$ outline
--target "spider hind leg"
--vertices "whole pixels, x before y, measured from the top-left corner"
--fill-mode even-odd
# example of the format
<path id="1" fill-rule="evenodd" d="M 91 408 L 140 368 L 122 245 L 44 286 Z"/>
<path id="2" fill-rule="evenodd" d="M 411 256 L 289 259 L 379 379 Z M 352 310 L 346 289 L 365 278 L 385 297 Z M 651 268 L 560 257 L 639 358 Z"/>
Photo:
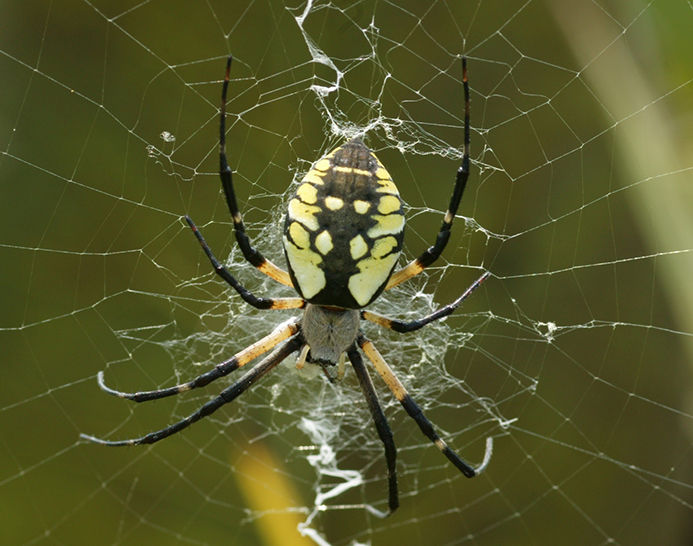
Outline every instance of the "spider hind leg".
<path id="1" fill-rule="evenodd" d="M 463 154 L 460 166 L 457 171 L 452 195 L 434 244 L 424 251 L 420 256 L 392 275 L 389 280 L 385 289 L 387 290 L 417 275 L 439 258 L 446 246 L 450 236 L 452 224 L 466 187 L 470 172 L 470 94 L 467 73 L 466 57 L 462 57 L 462 77 L 465 105 Z"/>
<path id="2" fill-rule="evenodd" d="M 294 287 L 289 274 L 264 257 L 257 249 L 253 247 L 246 232 L 241 213 L 238 206 L 234 188 L 232 170 L 228 163 L 226 151 L 226 123 L 225 125 L 227 95 L 230 77 L 230 70 L 233 58 L 229 56 L 227 62 L 225 76 L 222 87 L 222 91 L 220 111 L 219 140 L 219 173 L 228 208 L 233 220 L 235 234 L 238 243 L 246 260 L 263 273 L 276 281 L 290 287 Z"/>

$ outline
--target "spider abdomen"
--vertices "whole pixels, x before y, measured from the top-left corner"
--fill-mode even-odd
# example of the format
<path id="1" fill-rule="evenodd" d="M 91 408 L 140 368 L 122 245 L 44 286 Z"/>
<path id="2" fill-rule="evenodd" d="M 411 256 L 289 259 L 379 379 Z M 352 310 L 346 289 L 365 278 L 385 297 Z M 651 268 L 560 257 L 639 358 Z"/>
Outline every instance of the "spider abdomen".
<path id="1" fill-rule="evenodd" d="M 313 304 L 354 309 L 361 308 L 372 302 L 383 290 L 399 257 L 403 239 L 404 217 L 399 193 L 389 174 L 374 154 L 358 139 L 353 139 L 321 158 L 306 175 L 290 200 L 285 220 L 283 241 L 290 275 L 294 286 L 304 299 Z"/>

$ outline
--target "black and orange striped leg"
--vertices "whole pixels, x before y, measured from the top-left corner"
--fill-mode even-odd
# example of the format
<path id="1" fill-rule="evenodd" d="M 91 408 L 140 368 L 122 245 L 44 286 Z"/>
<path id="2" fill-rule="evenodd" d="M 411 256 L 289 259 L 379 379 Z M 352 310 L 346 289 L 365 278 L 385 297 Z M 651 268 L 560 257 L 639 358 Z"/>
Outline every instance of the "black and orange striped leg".
<path id="1" fill-rule="evenodd" d="M 358 336 L 357 342 L 388 387 L 410 416 L 417 424 L 424 435 L 429 438 L 444 455 L 468 478 L 473 478 L 482 472 L 489 463 L 492 453 L 492 438 L 488 438 L 486 442 L 486 449 L 483 461 L 479 466 L 475 468 L 458 456 L 436 432 L 432 424 L 424 415 L 421 409 L 414 401 L 399 380 L 372 343 L 362 335 Z"/>
<path id="2" fill-rule="evenodd" d="M 486 272 L 469 286 L 461 296 L 451 303 L 422 318 L 408 322 L 393 319 L 368 311 L 361 311 L 360 317 L 397 332 L 403 333 L 416 330 L 434 321 L 448 316 L 454 312 L 471 294 L 475 290 L 492 274 L 490 272 Z"/>
<path id="3" fill-rule="evenodd" d="M 189 216 L 185 216 L 186 220 L 211 263 L 216 273 L 238 292 L 242 299 L 252 306 L 258 309 L 286 309 L 303 308 L 306 302 L 301 298 L 269 298 L 257 297 L 239 283 L 226 267 L 222 265 L 214 255 L 193 221 Z"/>
<path id="4" fill-rule="evenodd" d="M 399 506 L 397 477 L 396 472 L 396 448 L 391 429 L 379 403 L 371 378 L 355 345 L 347 351 L 347 353 L 368 404 L 378 434 L 383 444 L 388 471 L 389 507 L 389 512 L 393 513 Z"/>
<path id="5" fill-rule="evenodd" d="M 293 319 L 280 325 L 270 334 L 242 350 L 230 359 L 217 365 L 213 368 L 190 381 L 167 388 L 149 391 L 142 391 L 131 393 L 118 391 L 109 387 L 105 384 L 103 371 L 99 372 L 97 377 L 100 388 L 109 394 L 137 402 L 141 402 L 163 398 L 205 386 L 217 379 L 231 373 L 274 348 L 277 344 L 294 335 L 299 331 L 298 319 Z"/>
<path id="6" fill-rule="evenodd" d="M 249 262 L 263 273 L 284 285 L 294 287 L 289 274 L 268 260 L 256 249 L 251 245 L 250 240 L 246 232 L 240 211 L 238 207 L 233 184 L 232 171 L 227 161 L 225 131 L 226 103 L 232 57 L 228 56 L 225 75 L 222 90 L 220 117 L 219 149 L 220 171 L 220 176 L 228 207 L 233 221 L 236 238 L 244 256 Z"/>
<path id="7" fill-rule="evenodd" d="M 301 335 L 296 335 L 275 349 L 264 359 L 251 369 L 235 383 L 225 389 L 215 398 L 203 405 L 200 409 L 181 420 L 163 429 L 148 434 L 139 438 L 111 441 L 84 434 L 79 436 L 86 440 L 103 445 L 116 446 L 147 444 L 155 443 L 184 429 L 203 418 L 211 414 L 224 405 L 231 402 L 273 369 L 291 354 L 299 349 L 303 342 Z"/>
<path id="8" fill-rule="evenodd" d="M 462 78 L 465 101 L 464 132 L 464 147 L 462 160 L 457 172 L 456 179 L 451 199 L 440 229 L 434 244 L 426 250 L 417 258 L 391 276 L 386 286 L 386 290 L 391 288 L 417 275 L 434 262 L 442 253 L 449 239 L 451 227 L 465 189 L 470 172 L 470 95 L 467 75 L 466 58 L 462 57 Z"/>

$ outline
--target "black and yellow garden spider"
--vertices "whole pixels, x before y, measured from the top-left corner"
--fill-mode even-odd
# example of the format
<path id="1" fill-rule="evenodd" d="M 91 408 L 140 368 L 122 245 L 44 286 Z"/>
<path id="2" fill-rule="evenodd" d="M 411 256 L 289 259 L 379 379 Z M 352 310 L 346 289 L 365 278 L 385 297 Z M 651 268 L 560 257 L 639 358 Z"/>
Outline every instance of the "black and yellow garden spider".
<path id="1" fill-rule="evenodd" d="M 294 352 L 300 352 L 296 365 L 300 368 L 307 362 L 319 365 L 331 380 L 335 364 L 342 371 L 347 357 L 356 374 L 384 448 L 388 471 L 390 514 L 399 506 L 396 470 L 396 449 L 391 431 L 360 353 L 360 348 L 397 399 L 421 430 L 466 477 L 475 477 L 489 464 L 492 448 L 491 438 L 487 439 L 483 462 L 476 469 L 459 457 L 438 434 L 370 340 L 360 331 L 360 320 L 365 319 L 397 332 L 410 332 L 451 314 L 491 273 L 485 272 L 455 301 L 420 319 L 408 322 L 388 318 L 364 309 L 383 292 L 419 274 L 440 256 L 450 236 L 450 229 L 469 176 L 470 100 L 465 58 L 461 59 L 465 102 L 463 159 L 457 173 L 451 199 L 435 243 L 409 264 L 393 273 L 401 250 L 405 220 L 398 191 L 389 174 L 375 155 L 357 138 L 348 141 L 316 162 L 304 178 L 289 202 L 285 220 L 283 242 L 288 265 L 288 273 L 266 259 L 250 244 L 237 203 L 225 145 L 226 101 L 232 57 L 228 58 L 222 90 L 219 141 L 220 177 L 238 243 L 246 260 L 273 279 L 296 290 L 300 297 L 284 298 L 260 298 L 243 287 L 216 258 L 191 219 L 185 218 L 217 274 L 239 293 L 243 300 L 257 309 L 304 309 L 302 316 L 285 321 L 266 336 L 210 370 L 185 383 L 157 390 L 128 393 L 115 390 L 105 385 L 103 371 L 98 374 L 98 385 L 109 394 L 139 402 L 158 399 L 201 387 L 236 370 L 264 354 L 270 353 L 238 380 L 189 416 L 165 428 L 134 439 L 111 441 L 83 434 L 84 439 L 110 446 L 151 444 L 180 431 L 232 401 Z"/>

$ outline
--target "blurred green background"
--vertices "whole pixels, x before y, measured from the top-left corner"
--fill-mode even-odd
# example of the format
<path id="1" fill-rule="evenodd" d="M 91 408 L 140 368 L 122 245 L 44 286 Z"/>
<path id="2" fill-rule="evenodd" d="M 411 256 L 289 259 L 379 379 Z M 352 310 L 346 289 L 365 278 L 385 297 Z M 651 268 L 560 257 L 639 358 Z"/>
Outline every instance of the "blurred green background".
<path id="1" fill-rule="evenodd" d="M 34 0 L 0 3 L 0 68 L 1 300 L 0 337 L 5 358 L 0 370 L 0 544 L 300 544 L 298 525 L 305 521 L 328 544 L 690 544 L 693 540 L 693 412 L 691 406 L 693 347 L 693 138 L 693 11 L 686 1 L 386 2 L 235 2 Z M 250 312 L 216 280 L 180 215 L 191 214 L 220 258 L 235 247 L 217 176 L 218 105 L 224 58 L 234 53 L 228 120 L 230 156 L 245 220 L 267 254 L 283 264 L 276 234 L 277 212 L 287 188 L 317 158 L 359 128 L 395 179 L 410 208 L 406 250 L 411 258 L 434 240 L 459 160 L 462 118 L 459 54 L 468 54 L 472 95 L 472 174 L 450 245 L 428 277 L 382 301 L 380 311 L 415 317 L 427 294 L 445 304 L 487 268 L 494 275 L 447 324 L 405 340 L 383 333 L 382 347 L 392 366 L 457 450 L 472 461 L 480 460 L 485 436 L 496 437 L 495 453 L 486 474 L 467 482 L 428 444 L 382 388 L 400 456 L 401 509 L 385 521 L 370 515 L 363 505 L 385 506 L 385 462 L 352 374 L 338 386 L 280 371 L 204 424 L 150 448 L 109 449 L 80 442 L 79 432 L 120 439 L 152 431 L 191 412 L 218 389 L 137 407 L 99 391 L 95 377 L 101 369 L 117 389 L 138 390 L 172 384 L 228 357 L 288 316 Z M 308 417 L 325 425 L 340 470 L 362 470 L 365 483 L 316 507 L 315 497 L 342 478 L 318 477 L 308 461 L 318 440 L 300 427 Z M 254 290 L 287 294 L 242 265 L 233 269 Z"/>

